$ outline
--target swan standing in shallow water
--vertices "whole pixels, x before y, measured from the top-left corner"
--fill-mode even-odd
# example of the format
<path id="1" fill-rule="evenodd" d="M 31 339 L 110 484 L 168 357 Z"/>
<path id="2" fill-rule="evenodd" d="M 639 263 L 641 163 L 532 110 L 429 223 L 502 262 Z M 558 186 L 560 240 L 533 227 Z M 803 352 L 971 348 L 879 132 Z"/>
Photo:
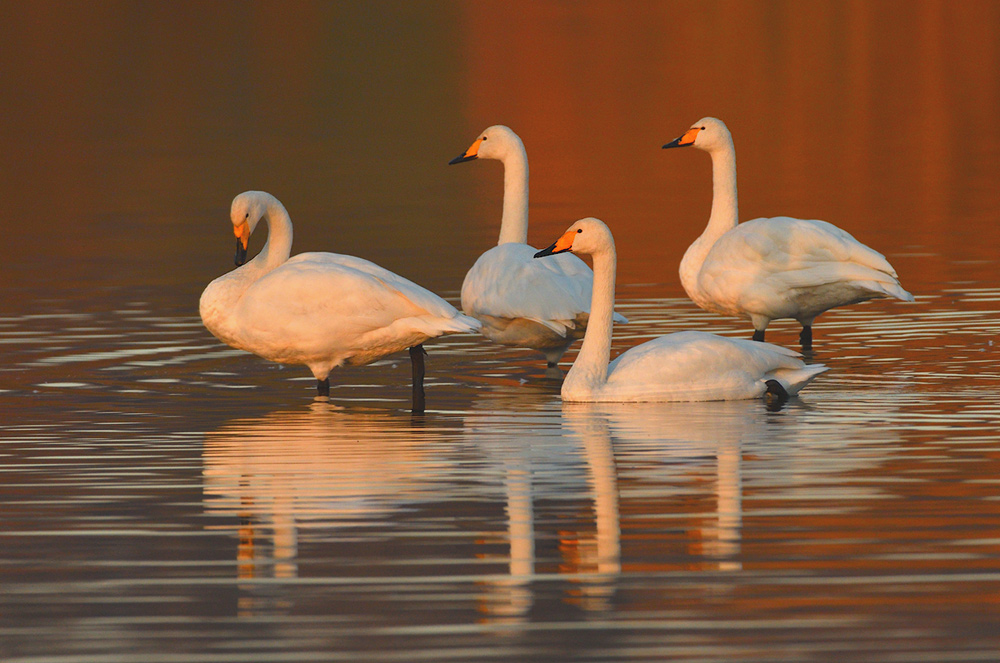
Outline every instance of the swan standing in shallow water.
<path id="1" fill-rule="evenodd" d="M 822 364 L 806 365 L 796 352 L 768 343 L 727 338 L 703 332 L 689 331 L 670 334 L 656 338 L 629 349 L 609 364 L 612 335 L 612 317 L 616 271 L 616 255 L 613 237 L 605 224 L 593 217 L 576 221 L 553 245 L 537 253 L 536 258 L 569 251 L 592 255 L 594 275 L 590 322 L 579 354 L 562 385 L 561 396 L 564 401 L 589 402 L 699 401 L 752 399 L 771 393 L 783 399 L 796 394 L 817 375 L 827 370 Z"/>
<path id="2" fill-rule="evenodd" d="M 212 281 L 201 295 L 200 312 L 205 327 L 222 342 L 278 363 L 307 365 L 318 381 L 319 396 L 329 396 L 329 372 L 340 365 L 364 365 L 409 347 L 413 371 L 413 410 L 424 411 L 422 342 L 444 334 L 478 331 L 480 322 L 463 315 L 439 296 L 365 259 L 330 253 L 303 253 L 289 259 L 293 228 L 287 212 L 278 199 L 266 192 L 248 191 L 236 196 L 231 205 L 231 218 L 237 240 L 236 260 L 238 268 Z M 261 219 L 269 225 L 268 239 L 260 253 L 245 265 L 249 237 Z"/>
<path id="3" fill-rule="evenodd" d="M 914 297 L 900 286 L 895 271 L 883 255 L 859 242 L 848 233 L 827 222 L 780 217 L 754 219 L 738 225 L 735 151 L 730 132 L 722 121 L 707 116 L 694 124 L 686 133 L 662 147 L 667 148 L 693 146 L 709 153 L 713 163 L 713 202 L 709 221 L 704 233 L 687 249 L 680 266 L 680 279 L 687 294 L 701 308 L 721 314 L 749 318 L 755 330 L 753 340 L 763 341 L 766 327 L 774 319 L 793 318 L 803 326 L 799 339 L 804 350 L 811 349 L 813 319 L 829 309 L 877 298 L 894 297 L 904 301 L 913 301 Z"/>
<path id="4" fill-rule="evenodd" d="M 483 322 L 482 334 L 492 341 L 507 346 L 532 348 L 546 355 L 548 368 L 553 369 L 572 343 L 583 335 L 588 321 L 593 273 L 581 259 L 570 255 L 543 262 L 532 260 L 537 249 L 527 244 L 528 214 L 528 166 L 526 152 L 520 137 L 506 126 L 496 125 L 486 129 L 468 150 L 449 162 L 455 164 L 479 158 L 500 160 L 504 166 L 504 186 L 503 209 L 498 245 L 482 254 L 466 275 L 461 294 L 463 312 Z M 628 322 L 624 316 L 616 314 L 615 321 L 622 323 Z"/>

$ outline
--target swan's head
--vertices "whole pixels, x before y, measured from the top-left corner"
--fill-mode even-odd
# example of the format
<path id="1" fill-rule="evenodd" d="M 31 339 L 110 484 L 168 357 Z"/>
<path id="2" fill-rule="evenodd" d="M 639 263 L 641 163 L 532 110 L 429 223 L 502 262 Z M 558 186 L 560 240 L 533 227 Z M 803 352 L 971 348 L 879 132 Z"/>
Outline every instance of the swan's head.
<path id="1" fill-rule="evenodd" d="M 614 248 L 614 241 L 610 230 L 601 220 L 591 217 L 577 220 L 555 243 L 536 253 L 533 257 L 538 258 L 570 251 L 579 254 L 593 255 Z"/>
<path id="2" fill-rule="evenodd" d="M 731 134 L 726 126 L 721 120 L 710 117 L 705 117 L 692 125 L 690 129 L 681 136 L 663 146 L 664 149 L 668 148 L 692 146 L 710 152 L 718 148 L 733 144 Z"/>
<path id="3" fill-rule="evenodd" d="M 273 197 L 263 192 L 255 191 L 248 191 L 235 196 L 231 206 L 231 218 L 234 228 L 234 234 L 237 240 L 235 262 L 237 266 L 244 264 L 246 258 L 249 238 L 259 221 L 266 213 L 269 200 Z"/>
<path id="4" fill-rule="evenodd" d="M 524 151 L 523 143 L 514 131 L 503 125 L 494 125 L 483 131 L 466 151 L 450 161 L 449 164 L 460 163 L 478 158 L 504 160 L 512 150 Z"/>

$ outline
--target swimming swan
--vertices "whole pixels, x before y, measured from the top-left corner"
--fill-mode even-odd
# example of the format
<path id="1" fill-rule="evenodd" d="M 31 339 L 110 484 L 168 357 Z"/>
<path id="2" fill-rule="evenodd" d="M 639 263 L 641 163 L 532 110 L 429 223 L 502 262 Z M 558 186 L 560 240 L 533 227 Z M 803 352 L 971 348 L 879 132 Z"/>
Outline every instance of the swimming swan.
<path id="1" fill-rule="evenodd" d="M 703 332 L 687 331 L 661 336 L 631 348 L 609 363 L 612 334 L 612 316 L 616 271 L 616 255 L 613 237 L 605 224 L 593 217 L 575 222 L 555 243 L 535 255 L 541 257 L 568 251 L 592 255 L 595 273 L 589 325 L 578 356 L 562 385 L 561 394 L 563 401 L 588 402 L 700 401 L 753 399 L 771 393 L 783 399 L 796 394 L 827 367 L 819 364 L 806 365 L 796 352 L 769 343 L 727 338 Z"/>
<path id="2" fill-rule="evenodd" d="M 200 297 L 200 314 L 206 328 L 222 342 L 275 362 L 307 365 L 317 380 L 319 396 L 329 396 L 329 374 L 334 367 L 364 365 L 409 347 L 413 368 L 413 409 L 418 412 L 424 409 L 422 342 L 445 334 L 477 331 L 481 323 L 464 315 L 435 294 L 371 262 L 351 256 L 317 252 L 299 254 L 289 259 L 292 240 L 292 225 L 286 209 L 277 198 L 265 192 L 249 191 L 237 195 L 231 205 L 231 219 L 237 240 L 236 269 L 212 281 Z M 244 266 L 249 237 L 261 219 L 269 225 L 268 239 L 260 253 Z"/>
<path id="3" fill-rule="evenodd" d="M 497 344 L 539 350 L 546 356 L 548 368 L 553 369 L 572 343 L 583 335 L 589 316 L 593 272 L 583 261 L 571 255 L 540 262 L 532 259 L 537 249 L 527 244 L 528 214 L 528 166 L 525 148 L 518 135 L 506 126 L 494 125 L 483 131 L 468 150 L 448 163 L 455 164 L 479 158 L 500 160 L 504 166 L 504 187 L 503 208 L 498 245 L 481 255 L 466 275 L 461 292 L 463 313 L 482 321 L 482 334 Z M 628 322 L 624 316 L 616 314 L 615 321 L 622 323 Z"/>
<path id="4" fill-rule="evenodd" d="M 722 121 L 707 116 L 694 124 L 686 133 L 662 148 L 694 146 L 710 153 L 713 166 L 713 201 L 709 222 L 704 232 L 687 250 L 680 265 L 680 279 L 687 294 L 701 308 L 721 314 L 749 318 L 755 330 L 753 339 L 763 341 L 766 327 L 774 319 L 793 318 L 803 326 L 799 339 L 804 350 L 811 349 L 813 320 L 826 310 L 877 298 L 894 297 L 904 301 L 914 301 L 913 296 L 901 287 L 895 271 L 883 255 L 859 242 L 848 233 L 827 222 L 780 217 L 754 219 L 738 225 L 735 149 L 730 132 Z"/>

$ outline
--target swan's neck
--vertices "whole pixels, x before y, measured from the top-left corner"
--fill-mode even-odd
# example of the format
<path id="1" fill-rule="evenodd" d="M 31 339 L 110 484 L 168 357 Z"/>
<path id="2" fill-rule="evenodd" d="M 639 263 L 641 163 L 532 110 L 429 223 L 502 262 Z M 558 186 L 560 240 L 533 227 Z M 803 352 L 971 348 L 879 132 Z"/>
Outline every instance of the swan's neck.
<path id="1" fill-rule="evenodd" d="M 616 268 L 616 254 L 613 244 L 609 250 L 598 252 L 593 255 L 593 269 L 594 275 L 590 316 L 580 352 L 564 381 L 563 392 L 580 393 L 581 391 L 592 392 L 599 389 L 607 381 L 612 337 L 613 315 L 614 311 Z"/>
<path id="2" fill-rule="evenodd" d="M 498 244 L 511 243 L 527 244 L 529 181 L 529 172 L 526 152 L 519 140 L 507 153 L 502 160 L 504 167 L 504 185 L 503 210 Z"/>
<path id="3" fill-rule="evenodd" d="M 688 294 L 697 300 L 697 280 L 702 264 L 715 243 L 722 235 L 736 227 L 738 220 L 738 207 L 735 150 L 730 139 L 727 144 L 710 152 L 713 169 L 713 199 L 709 222 L 701 235 L 686 251 L 681 263 L 679 272 L 682 284 Z"/>
<path id="4" fill-rule="evenodd" d="M 738 222 L 738 211 L 736 165 L 735 149 L 730 139 L 726 144 L 710 153 L 713 167 L 713 200 L 709 222 L 701 238 L 710 238 L 713 243 L 716 239 L 736 226 Z"/>
<path id="5" fill-rule="evenodd" d="M 200 313 L 205 324 L 213 334 L 234 347 L 241 347 L 239 329 L 235 319 L 237 305 L 244 294 L 255 282 L 285 262 L 289 257 L 292 240 L 292 226 L 286 210 L 278 200 L 271 198 L 261 219 L 269 225 L 268 239 L 259 254 L 244 265 L 214 280 L 203 293 L 200 302 Z"/>
<path id="6" fill-rule="evenodd" d="M 259 278 L 281 265 L 289 258 L 293 236 L 293 230 L 288 213 L 280 201 L 272 198 L 268 202 L 265 213 L 262 219 L 268 225 L 268 238 L 259 254 L 243 268 L 257 273 L 255 277 Z"/>

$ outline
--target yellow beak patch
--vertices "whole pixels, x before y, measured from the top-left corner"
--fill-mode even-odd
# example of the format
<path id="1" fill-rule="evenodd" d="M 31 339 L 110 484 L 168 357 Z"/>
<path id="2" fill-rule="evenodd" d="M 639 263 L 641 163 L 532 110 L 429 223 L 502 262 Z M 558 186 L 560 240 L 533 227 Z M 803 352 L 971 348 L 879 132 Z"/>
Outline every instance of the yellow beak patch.
<path id="1" fill-rule="evenodd" d="M 242 244 L 243 249 L 246 250 L 248 246 L 248 242 L 250 234 L 250 229 L 248 223 L 244 221 L 244 222 L 238 225 L 234 226 L 234 234 L 236 237 Z"/>
<path id="2" fill-rule="evenodd" d="M 692 128 L 690 129 L 678 139 L 677 146 L 683 146 L 693 144 L 700 130 L 700 126 L 699 128 Z"/>
<path id="3" fill-rule="evenodd" d="M 574 231 L 566 231 L 556 242 L 553 251 L 553 253 L 568 251 L 572 249 L 573 241 L 578 232 Z"/>
<path id="4" fill-rule="evenodd" d="M 484 139 L 480 138 L 473 142 L 473 143 L 463 156 L 466 159 L 476 157 L 478 153 L 480 146 Z"/>

